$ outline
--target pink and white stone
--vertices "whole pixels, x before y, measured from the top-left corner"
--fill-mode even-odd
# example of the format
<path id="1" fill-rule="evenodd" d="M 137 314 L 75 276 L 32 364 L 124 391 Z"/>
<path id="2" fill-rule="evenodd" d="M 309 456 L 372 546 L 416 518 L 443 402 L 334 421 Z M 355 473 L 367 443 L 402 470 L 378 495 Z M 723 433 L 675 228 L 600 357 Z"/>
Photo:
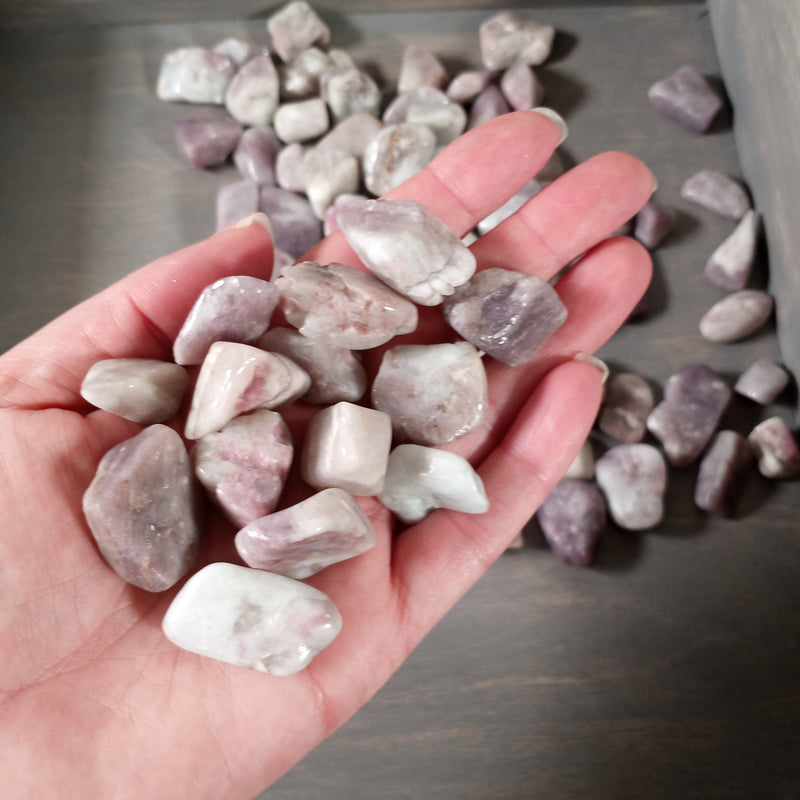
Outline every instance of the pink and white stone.
<path id="1" fill-rule="evenodd" d="M 490 70 L 501 70 L 509 67 L 518 60 L 531 65 L 539 65 L 546 61 L 551 52 L 555 33 L 555 28 L 522 17 L 514 12 L 503 12 L 493 16 L 482 23 L 479 30 L 479 38 L 482 62 Z"/>
<path id="2" fill-rule="evenodd" d="M 287 321 L 304 335 L 312 339 L 327 337 L 332 344 L 354 350 L 363 350 L 379 346 L 397 335 L 411 332 L 417 327 L 418 315 L 416 306 L 367 272 L 346 265 L 333 263 L 326 266 L 307 261 L 286 267 L 275 283 L 280 291 L 280 307 Z"/>
<path id="3" fill-rule="evenodd" d="M 267 29 L 271 37 L 274 50 L 284 62 L 290 62 L 314 44 L 327 44 L 330 40 L 330 29 L 309 4 L 303 0 L 293 0 L 267 19 Z"/>
<path id="4" fill-rule="evenodd" d="M 398 92 L 402 93 L 414 90 L 422 86 L 430 86 L 440 89 L 446 85 L 448 80 L 447 72 L 439 60 L 429 49 L 417 44 L 410 44 L 404 48 L 398 81 Z"/>
<path id="5" fill-rule="evenodd" d="M 373 115 L 365 113 L 358 113 L 347 117 L 338 123 L 324 136 L 320 139 L 316 146 L 321 150 L 331 149 L 336 150 L 343 150 L 361 161 L 369 144 L 383 129 L 383 123 Z"/>
<path id="6" fill-rule="evenodd" d="M 767 358 L 762 358 L 757 360 L 752 364 L 739 376 L 734 387 L 735 392 L 760 404 L 767 405 L 777 398 L 789 383 L 789 374 L 782 366 Z"/>
<path id="7" fill-rule="evenodd" d="M 198 47 L 186 47 L 168 52 L 163 58 L 158 78 L 156 91 L 158 98 L 164 101 L 219 105 L 223 104 L 226 91 L 238 68 L 227 55 Z"/>
<path id="8" fill-rule="evenodd" d="M 420 521 L 435 509 L 442 508 L 472 514 L 485 513 L 490 507 L 483 483 L 468 461 L 461 456 L 447 451 L 414 444 L 401 444 L 390 453 L 384 488 L 378 496 L 379 500 L 405 523 L 410 525 Z"/>
<path id="9" fill-rule="evenodd" d="M 464 70 L 456 75 L 447 87 L 446 94 L 452 100 L 459 103 L 469 103 L 483 91 L 495 78 L 495 72 L 488 70 Z"/>
<path id="10" fill-rule="evenodd" d="M 394 289 L 415 302 L 427 306 L 437 305 L 448 295 L 471 278 L 476 268 L 475 257 L 452 230 L 419 203 L 407 200 L 381 199 L 364 201 L 348 200 L 337 205 L 337 219 L 345 238 L 367 268 Z"/>
<path id="11" fill-rule="evenodd" d="M 315 215 L 321 220 L 325 220 L 325 215 L 328 209 L 340 195 L 357 193 L 360 185 L 360 168 L 357 158 L 344 150 L 322 149 L 316 147 L 310 149 L 305 153 L 302 167 L 305 184 L 305 191 Z"/>
<path id="12" fill-rule="evenodd" d="M 491 83 L 473 101 L 468 115 L 467 128 L 470 130 L 496 117 L 511 111 L 511 107 L 503 94 L 497 85 Z"/>
<path id="13" fill-rule="evenodd" d="M 303 162 L 306 152 L 306 147 L 300 143 L 294 143 L 284 146 L 279 152 L 276 159 L 276 182 L 281 188 L 290 192 L 305 192 L 305 177 L 303 169 Z"/>
<path id="14" fill-rule="evenodd" d="M 225 95 L 225 105 L 231 115 L 242 124 L 252 126 L 267 126 L 271 124 L 279 102 L 279 77 L 271 56 L 266 53 L 254 57 L 245 63 L 232 80 Z"/>
<path id="15" fill-rule="evenodd" d="M 403 123 L 385 127 L 368 143 L 364 151 L 363 162 L 364 181 L 367 188 L 372 194 L 379 196 L 385 194 L 422 170 L 434 157 L 437 147 L 435 134 L 425 125 L 413 123 Z"/>
<path id="16" fill-rule="evenodd" d="M 258 342 L 258 346 L 268 351 L 282 354 L 292 360 L 307 372 L 311 381 L 310 389 L 299 399 L 312 404 L 327 405 L 341 401 L 358 402 L 366 391 L 367 379 L 365 370 L 359 358 L 350 349 L 333 344 L 328 337 L 309 338 L 294 329 L 278 327 L 267 331 Z"/>
<path id="17" fill-rule="evenodd" d="M 293 446 L 288 428 L 278 412 L 262 409 L 235 418 L 220 431 L 204 435 L 191 451 L 195 474 L 210 496 L 234 525 L 241 527 L 272 512 L 280 498 L 293 457 Z"/>
<path id="18" fill-rule="evenodd" d="M 763 476 L 773 479 L 794 478 L 800 475 L 800 451 L 792 433 L 784 420 L 780 417 L 774 416 L 763 421 L 754 427 L 748 436 L 748 440 L 758 461 L 758 468 Z"/>
<path id="19" fill-rule="evenodd" d="M 483 362 L 477 349 L 466 341 L 431 345 L 398 345 L 385 352 L 373 383 L 371 396 L 374 407 L 390 415 L 395 432 L 404 441 L 431 446 L 445 444 L 477 429 L 484 422 L 488 401 L 487 380 Z"/>
<path id="20" fill-rule="evenodd" d="M 237 534 L 235 540 L 237 551 L 248 566 L 296 579 L 306 578 L 333 564 L 355 557 L 371 549 L 375 543 L 375 533 L 368 519 L 351 495 L 337 488 L 325 489 L 290 507 L 256 520 L 245 526 Z"/>
<path id="21" fill-rule="evenodd" d="M 750 209 L 743 216 L 734 230 L 717 248 L 706 262 L 704 273 L 709 282 L 727 291 L 736 291 L 744 289 L 749 281 L 755 259 L 758 229 L 758 219 L 754 210 Z"/>
<path id="22" fill-rule="evenodd" d="M 467 119 L 466 113 L 461 105 L 453 101 L 443 92 L 433 86 L 425 85 L 398 95 L 387 107 L 382 118 L 385 125 L 397 125 L 403 123 L 413 123 L 425 125 L 433 132 L 439 145 L 449 144 L 465 130 Z"/>
<path id="23" fill-rule="evenodd" d="M 546 93 L 543 85 L 529 65 L 523 61 L 517 61 L 502 73 L 500 80 L 500 90 L 512 109 L 521 111 L 528 110 L 541 106 L 545 98 Z"/>
<path id="24" fill-rule="evenodd" d="M 209 348 L 216 340 L 252 344 L 263 334 L 278 303 L 280 292 L 274 284 L 251 276 L 231 276 L 215 282 L 204 289 L 190 311 L 174 341 L 173 352 L 175 362 L 182 365 L 201 364 L 206 356 Z"/>
<path id="25" fill-rule="evenodd" d="M 279 106 L 274 116 L 274 125 L 276 133 L 281 140 L 287 143 L 305 142 L 317 138 L 326 132 L 329 127 L 329 120 L 327 107 L 321 98 L 317 97 L 306 100 L 284 103 Z"/>
<path id="26" fill-rule="evenodd" d="M 711 342 L 733 342 L 748 337 L 763 327 L 772 315 L 774 304 L 773 298 L 768 293 L 758 290 L 743 289 L 731 293 L 714 304 L 702 317 L 699 324 L 699 329 L 702 336 Z"/>
<path id="27" fill-rule="evenodd" d="M 322 98 L 328 105 L 336 123 L 354 114 L 363 113 L 377 116 L 380 108 L 381 98 L 380 89 L 370 75 L 354 66 L 347 65 L 333 68 L 322 74 L 320 81 L 320 92 Z"/>
<path id="28" fill-rule="evenodd" d="M 723 217 L 739 221 L 751 207 L 750 200 L 742 187 L 735 181 L 726 175 L 718 171 L 710 169 L 701 169 L 688 178 L 681 187 L 681 197 L 694 203 Z"/>
<path id="29" fill-rule="evenodd" d="M 225 115 L 205 111 L 177 120 L 173 125 L 174 140 L 178 150 L 185 160 L 193 167 L 201 169 L 219 164 L 226 160 L 235 149 L 243 133 L 243 128 L 238 122 Z"/>
<path id="30" fill-rule="evenodd" d="M 297 100 L 306 99 L 319 93 L 321 75 L 333 66 L 333 62 L 328 54 L 316 47 L 310 47 L 297 55 L 292 61 L 282 66 L 279 70 L 281 81 L 281 96 L 288 100 Z"/>
<path id="31" fill-rule="evenodd" d="M 244 131 L 233 153 L 234 163 L 243 177 L 259 184 L 276 184 L 275 163 L 281 145 L 273 129 L 269 127 L 265 128 L 252 127 Z"/>
<path id="32" fill-rule="evenodd" d="M 266 352 L 250 345 L 230 342 L 215 342 L 211 346 L 200 370 L 186 424 L 185 435 L 187 439 L 197 439 L 221 429 L 236 416 L 260 408 L 274 409 L 303 395 L 309 387 L 311 381 L 305 372 L 285 356 Z"/>
<path id="33" fill-rule="evenodd" d="M 322 239 L 322 226 L 306 198 L 280 188 L 271 186 L 262 186 L 260 192 L 260 209 L 269 217 L 274 233 L 274 243 L 277 248 L 286 252 L 294 259 L 300 258 Z"/>
<path id="34" fill-rule="evenodd" d="M 325 237 L 339 229 L 337 210 L 337 205 L 340 201 L 345 202 L 353 198 L 360 200 L 368 199 L 366 195 L 345 193 L 338 196 L 332 205 L 326 210 L 325 217 L 323 221 L 323 230 Z"/>
<path id="35" fill-rule="evenodd" d="M 228 37 L 219 42 L 212 48 L 213 52 L 227 56 L 235 64 L 237 68 L 242 66 L 248 60 L 258 54 L 259 50 L 252 42 L 234 37 Z"/>
<path id="36" fill-rule="evenodd" d="M 166 422 L 174 417 L 178 412 L 189 384 L 189 378 L 186 370 L 176 364 L 153 359 L 120 358 L 102 360 L 91 366 L 81 384 L 80 394 L 88 402 L 102 409 L 143 425 Z"/>
<path id="37" fill-rule="evenodd" d="M 293 675 L 307 666 L 317 654 L 333 641 L 341 629 L 341 616 L 330 598 L 311 586 L 286 577 L 227 563 L 211 563 L 191 577 L 170 604 L 162 623 L 163 632 L 173 644 L 192 653 L 277 676 Z"/>
<path id="38" fill-rule="evenodd" d="M 220 231 L 225 229 L 260 210 L 259 185 L 250 179 L 245 179 L 221 185 L 217 191 L 216 204 L 216 230 Z"/>
<path id="39" fill-rule="evenodd" d="M 301 477 L 315 489 L 338 488 L 353 495 L 372 496 L 379 494 L 383 488 L 392 438 L 392 424 L 388 415 L 378 410 L 343 401 L 319 410 L 311 419 L 308 426 L 300 465 Z"/>
<path id="40" fill-rule="evenodd" d="M 105 560 L 127 582 L 151 592 L 163 591 L 171 587 L 192 568 L 198 555 L 201 535 L 197 506 L 197 493 L 188 456 L 180 436 L 168 426 L 157 424 L 146 427 L 143 431 L 109 450 L 100 462 L 95 476 L 83 497 L 83 510 L 90 529 Z"/>

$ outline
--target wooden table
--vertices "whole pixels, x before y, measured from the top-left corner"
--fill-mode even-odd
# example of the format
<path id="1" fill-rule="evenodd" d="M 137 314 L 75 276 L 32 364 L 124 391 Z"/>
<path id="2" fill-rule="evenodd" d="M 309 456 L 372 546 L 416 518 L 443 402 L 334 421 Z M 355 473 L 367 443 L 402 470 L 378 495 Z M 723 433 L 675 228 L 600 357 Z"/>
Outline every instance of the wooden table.
<path id="1" fill-rule="evenodd" d="M 261 797 L 267 800 L 357 800 L 531 798 L 800 798 L 800 535 L 796 523 L 800 483 L 751 480 L 736 519 L 723 520 L 700 513 L 691 502 L 695 467 L 671 471 L 665 522 L 651 533 L 633 534 L 609 527 L 593 569 L 568 568 L 551 556 L 533 527 L 523 550 L 506 554 L 423 643 L 387 685 L 360 713 Z M 213 230 L 215 192 L 233 170 L 195 172 L 180 162 L 171 139 L 171 123 L 187 109 L 157 101 L 152 92 L 162 54 L 188 43 L 210 45 L 230 34 L 264 40 L 264 20 L 245 4 L 51 3 L 8 3 L 0 36 L 0 117 L 2 125 L 0 348 L 4 350 L 64 309 L 151 259 L 203 237 Z M 558 26 L 557 54 L 540 73 L 551 105 L 565 115 L 572 129 L 563 151 L 571 162 L 614 147 L 643 157 L 660 181 L 656 199 L 679 210 L 679 228 L 656 253 L 651 314 L 622 330 L 600 353 L 614 369 L 634 370 L 658 384 L 686 363 L 705 361 L 731 380 L 759 355 L 779 355 L 772 330 L 737 345 L 711 345 L 697 334 L 697 319 L 720 295 L 702 276 L 703 262 L 733 226 L 679 199 L 680 184 L 695 170 L 710 166 L 741 177 L 735 138 L 724 124 L 705 137 L 692 136 L 659 117 L 646 101 L 647 86 L 686 62 L 708 75 L 719 76 L 710 22 L 703 3 L 536 5 L 524 12 Z M 404 45 L 414 41 L 432 47 L 451 69 L 478 64 L 477 27 L 492 12 L 478 7 L 431 11 L 404 4 L 392 13 L 320 5 L 333 29 L 333 43 L 346 48 L 392 87 Z M 724 423 L 744 433 L 767 412 L 743 401 L 734 404 Z M 770 410 L 791 419 L 791 398 Z M 765 264 L 756 282 L 767 284 Z"/>

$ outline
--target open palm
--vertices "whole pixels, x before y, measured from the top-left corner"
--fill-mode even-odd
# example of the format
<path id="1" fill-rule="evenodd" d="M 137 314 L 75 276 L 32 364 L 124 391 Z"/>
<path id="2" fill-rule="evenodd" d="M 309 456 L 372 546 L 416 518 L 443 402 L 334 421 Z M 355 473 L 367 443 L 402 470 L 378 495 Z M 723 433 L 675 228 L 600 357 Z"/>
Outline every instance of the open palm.
<path id="1" fill-rule="evenodd" d="M 103 561 L 81 514 L 81 498 L 106 450 L 141 430 L 138 425 L 87 407 L 78 392 L 89 365 L 107 357 L 171 358 L 171 342 L 201 289 L 216 279 L 235 274 L 270 276 L 273 244 L 260 224 L 226 231 L 144 268 L 73 309 L 0 358 L 0 489 L 4 521 L 0 544 L 0 798 L 48 797 L 251 798 L 292 766 L 371 697 L 426 634 L 501 553 L 566 469 L 592 424 L 602 392 L 598 371 L 573 357 L 601 346 L 627 317 L 649 280 L 649 258 L 630 238 L 605 239 L 640 208 L 653 190 L 652 177 L 639 161 L 621 153 L 605 153 L 579 165 L 535 196 L 521 211 L 472 245 L 480 268 L 501 266 L 550 278 L 580 255 L 584 256 L 557 284 L 570 316 L 529 367 L 517 368 L 487 362 L 491 398 L 486 425 L 451 446 L 470 460 L 482 475 L 492 506 L 488 513 L 474 516 L 438 510 L 418 525 L 400 531 L 376 500 L 363 500 L 378 535 L 374 550 L 329 568 L 308 581 L 332 597 L 345 621 L 341 634 L 305 671 L 288 678 L 276 678 L 193 655 L 175 647 L 161 634 L 161 619 L 176 590 L 153 595 L 124 583 Z M 461 137 L 391 196 L 419 200 L 461 236 L 513 194 L 541 168 L 559 141 L 556 126 L 540 113 L 520 112 L 501 117 Z M 233 529 L 213 512 L 202 561 L 238 560 L 232 546 Z M 327 238 L 311 255 L 320 262 L 359 263 L 339 234 Z M 437 311 L 425 310 L 416 340 L 452 340 Z"/>

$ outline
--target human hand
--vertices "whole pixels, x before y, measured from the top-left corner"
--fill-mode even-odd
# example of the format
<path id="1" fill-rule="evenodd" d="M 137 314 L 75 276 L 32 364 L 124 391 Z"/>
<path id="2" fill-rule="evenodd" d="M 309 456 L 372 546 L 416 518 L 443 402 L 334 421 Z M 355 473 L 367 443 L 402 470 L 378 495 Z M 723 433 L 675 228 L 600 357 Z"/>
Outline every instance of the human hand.
<path id="1" fill-rule="evenodd" d="M 526 368 L 486 363 L 491 395 L 486 424 L 449 447 L 469 458 L 483 479 L 492 508 L 475 516 L 437 510 L 419 524 L 401 530 L 375 498 L 359 499 L 376 529 L 377 546 L 357 558 L 331 566 L 307 581 L 333 598 L 345 621 L 341 635 L 302 672 L 281 679 L 193 655 L 174 647 L 161 633 L 161 620 L 176 590 L 153 595 L 126 584 L 104 563 L 83 518 L 80 500 L 106 450 L 139 431 L 138 425 L 87 406 L 79 394 L 80 383 L 91 364 L 106 357 L 171 358 L 171 343 L 201 289 L 218 278 L 239 274 L 270 276 L 273 244 L 259 224 L 227 231 L 147 266 L 76 307 L 0 358 L 1 489 L 5 523 L 0 542 L 0 648 L 0 798 L 61 797 L 251 798 L 275 780 L 368 701 L 432 627 L 482 575 L 531 516 L 566 469 L 592 425 L 602 393 L 599 371 L 573 357 L 601 346 L 625 320 L 649 282 L 649 257 L 631 238 L 605 239 L 645 203 L 655 186 L 647 169 L 631 156 L 608 152 L 577 166 L 534 197 L 521 211 L 472 245 L 480 268 L 500 266 L 550 278 L 581 254 L 586 254 L 557 284 L 569 318 Z M 559 142 L 557 127 L 541 114 L 521 112 L 502 116 L 460 138 L 390 196 L 419 200 L 461 236 L 534 176 Z M 232 527 L 212 510 L 201 562 L 236 560 Z M 419 330 L 403 342 L 452 340 L 438 309 L 421 309 Z M 335 234 L 316 247 L 311 257 L 320 262 L 357 263 L 341 235 Z M 302 407 L 289 416 L 296 444 L 301 441 Z"/>

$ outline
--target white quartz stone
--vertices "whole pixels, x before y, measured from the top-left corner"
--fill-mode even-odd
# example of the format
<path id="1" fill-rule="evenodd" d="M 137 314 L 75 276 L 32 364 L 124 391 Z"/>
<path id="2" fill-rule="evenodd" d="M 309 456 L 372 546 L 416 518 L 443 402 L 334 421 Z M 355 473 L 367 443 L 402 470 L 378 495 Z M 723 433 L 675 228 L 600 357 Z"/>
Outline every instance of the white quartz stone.
<path id="1" fill-rule="evenodd" d="M 225 93 L 236 71 L 236 66 L 228 56 L 199 47 L 188 47 L 174 50 L 166 54 L 162 62 L 157 84 L 157 96 L 163 101 L 180 101 L 192 103 L 221 105 L 224 101 Z"/>
<path id="2" fill-rule="evenodd" d="M 317 148 L 311 149 L 305 153 L 302 168 L 305 185 L 305 191 L 314 212 L 319 219 L 324 220 L 326 212 L 340 194 L 357 194 L 360 183 L 360 169 L 356 157 L 343 150 Z"/>
<path id="3" fill-rule="evenodd" d="M 318 653 L 334 640 L 341 629 L 341 616 L 332 601 L 323 593 L 303 583 L 286 577 L 227 563 L 211 563 L 190 578 L 169 606 L 161 627 L 169 640 L 179 647 L 196 654 L 278 676 L 292 675 L 306 667 Z"/>
<path id="4" fill-rule="evenodd" d="M 275 114 L 274 123 L 275 131 L 280 139 L 287 143 L 305 142 L 320 136 L 329 129 L 329 121 L 327 107 L 319 97 L 305 100 L 281 104 Z"/>

